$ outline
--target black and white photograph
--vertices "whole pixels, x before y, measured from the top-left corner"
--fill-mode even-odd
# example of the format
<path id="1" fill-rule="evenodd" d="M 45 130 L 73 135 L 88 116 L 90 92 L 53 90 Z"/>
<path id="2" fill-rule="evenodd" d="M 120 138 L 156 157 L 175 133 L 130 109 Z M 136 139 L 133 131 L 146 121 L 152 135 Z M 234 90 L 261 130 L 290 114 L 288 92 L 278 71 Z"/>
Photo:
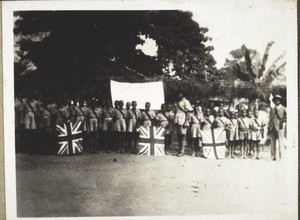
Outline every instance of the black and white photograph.
<path id="1" fill-rule="evenodd" d="M 5 163 L 6 219 L 61 219 L 126 217 L 223 219 L 298 219 L 298 168 L 297 17 L 297 1 L 274 0 L 226 1 L 207 0 L 191 1 L 43 1 L 3 2 L 3 29 L 4 140 Z"/>

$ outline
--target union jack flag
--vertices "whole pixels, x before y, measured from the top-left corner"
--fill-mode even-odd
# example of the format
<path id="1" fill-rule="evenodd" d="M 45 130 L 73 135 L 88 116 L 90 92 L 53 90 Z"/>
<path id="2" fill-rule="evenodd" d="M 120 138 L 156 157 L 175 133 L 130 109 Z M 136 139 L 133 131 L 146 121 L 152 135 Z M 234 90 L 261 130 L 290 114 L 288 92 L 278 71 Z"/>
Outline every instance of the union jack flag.
<path id="1" fill-rule="evenodd" d="M 164 150 L 165 129 L 163 127 L 149 126 L 141 126 L 139 129 L 140 134 L 139 149 L 138 155 L 148 155 L 148 156 L 152 155 L 157 156 L 161 156 L 165 155 Z"/>
<path id="2" fill-rule="evenodd" d="M 226 133 L 224 129 L 223 128 L 219 128 L 213 129 L 215 128 L 211 128 L 209 129 L 200 131 L 202 136 L 203 148 L 203 154 L 206 159 L 222 159 L 225 157 L 226 145 Z"/>
<path id="3" fill-rule="evenodd" d="M 81 121 L 79 121 L 74 124 L 71 122 L 67 122 L 63 124 L 63 126 L 56 125 L 56 129 L 58 132 L 58 150 L 57 154 L 60 155 L 74 155 L 82 152 L 82 138 Z"/>

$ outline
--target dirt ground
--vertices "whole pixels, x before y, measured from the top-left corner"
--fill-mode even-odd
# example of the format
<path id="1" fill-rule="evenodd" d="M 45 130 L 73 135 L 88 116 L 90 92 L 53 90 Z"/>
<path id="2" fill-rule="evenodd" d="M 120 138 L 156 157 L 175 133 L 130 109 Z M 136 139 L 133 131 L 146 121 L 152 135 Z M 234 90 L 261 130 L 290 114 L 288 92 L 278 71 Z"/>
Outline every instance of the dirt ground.
<path id="1" fill-rule="evenodd" d="M 269 152 L 262 152 L 265 159 L 259 160 L 226 159 L 222 160 L 209 160 L 187 156 L 182 157 L 166 156 L 161 157 L 111 154 L 84 154 L 77 156 L 45 156 L 17 154 L 16 158 L 17 172 L 17 213 L 19 217 L 90 216 L 142 216 L 165 215 L 242 214 L 286 214 L 286 190 L 285 161 L 268 161 Z"/>

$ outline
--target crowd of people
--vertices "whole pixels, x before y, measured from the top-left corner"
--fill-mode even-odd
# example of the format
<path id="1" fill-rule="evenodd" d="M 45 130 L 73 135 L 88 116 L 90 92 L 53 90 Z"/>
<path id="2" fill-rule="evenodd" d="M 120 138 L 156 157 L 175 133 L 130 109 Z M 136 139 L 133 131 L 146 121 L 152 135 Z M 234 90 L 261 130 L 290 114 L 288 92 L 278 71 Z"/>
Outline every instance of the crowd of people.
<path id="1" fill-rule="evenodd" d="M 279 141 L 279 158 L 283 147 L 284 126 L 286 121 L 286 108 L 281 104 L 282 98 L 278 95 L 274 96 L 273 100 L 275 107 L 270 110 L 269 115 L 270 119 L 268 124 L 259 118 L 259 110 L 238 104 L 235 109 L 225 108 L 222 102 L 216 107 L 212 101 L 209 106 L 203 106 L 199 100 L 192 105 L 186 98 L 183 92 L 178 92 L 176 103 L 162 104 L 160 111 L 151 110 L 151 103 L 146 102 L 143 110 L 137 109 L 137 101 L 124 103 L 121 99 L 113 103 L 109 100 L 100 100 L 93 98 L 88 101 L 81 99 L 71 100 L 65 97 L 58 100 L 51 99 L 37 100 L 32 97 L 22 98 L 15 98 L 15 125 L 17 141 L 17 151 L 33 154 L 55 154 L 56 136 L 56 125 L 62 125 L 69 121 L 73 123 L 81 121 L 83 134 L 83 147 L 91 153 L 111 153 L 115 150 L 119 153 L 138 153 L 139 126 L 161 126 L 165 128 L 165 154 L 171 154 L 177 156 L 184 156 L 187 143 L 192 151 L 192 156 L 200 157 L 202 150 L 201 130 L 208 130 L 222 127 L 226 133 L 228 154 L 228 158 L 235 158 L 237 147 L 241 152 L 241 158 L 252 158 L 259 159 L 260 143 L 267 133 L 271 141 L 271 159 L 276 161 L 276 141 Z M 178 150 L 175 150 L 172 137 L 174 132 L 177 134 Z"/>

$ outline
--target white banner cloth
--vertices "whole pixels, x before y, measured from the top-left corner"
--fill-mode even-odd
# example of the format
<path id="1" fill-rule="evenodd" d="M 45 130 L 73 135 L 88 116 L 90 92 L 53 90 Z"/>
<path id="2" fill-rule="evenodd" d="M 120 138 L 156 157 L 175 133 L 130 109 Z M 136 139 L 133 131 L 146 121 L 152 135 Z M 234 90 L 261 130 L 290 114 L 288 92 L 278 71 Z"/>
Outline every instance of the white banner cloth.
<path id="1" fill-rule="evenodd" d="M 116 100 L 123 100 L 124 102 L 124 108 L 127 101 L 128 102 L 137 101 L 137 108 L 141 109 L 145 109 L 145 103 L 150 101 L 151 105 L 151 109 L 155 110 L 159 110 L 161 106 L 161 104 L 165 102 L 163 85 L 162 81 L 157 82 L 137 83 L 131 83 L 119 82 L 111 80 L 110 83 L 112 102 Z"/>

